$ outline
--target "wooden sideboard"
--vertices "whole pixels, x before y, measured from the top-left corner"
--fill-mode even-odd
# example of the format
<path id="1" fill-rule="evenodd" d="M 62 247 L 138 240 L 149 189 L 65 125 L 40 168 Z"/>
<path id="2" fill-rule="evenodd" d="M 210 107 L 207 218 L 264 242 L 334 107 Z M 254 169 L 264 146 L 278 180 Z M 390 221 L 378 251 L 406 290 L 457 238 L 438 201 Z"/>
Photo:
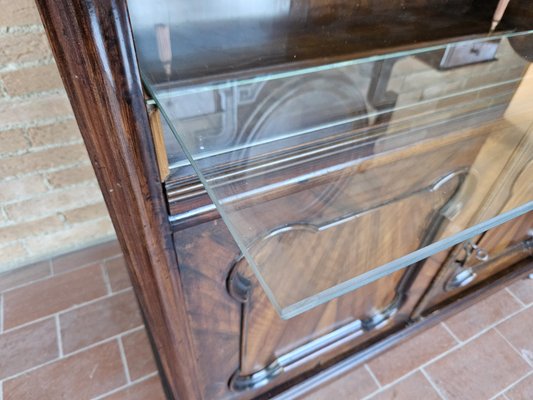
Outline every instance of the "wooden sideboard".
<path id="1" fill-rule="evenodd" d="M 497 2 L 421 0 L 407 2 L 406 22 L 433 18 L 433 24 L 402 29 L 393 16 L 406 4 L 398 1 L 289 1 L 286 18 L 272 23 L 276 33 L 264 48 L 201 53 L 176 59 L 177 69 L 142 61 L 152 39 L 134 35 L 138 16 L 129 13 L 127 2 L 119 0 L 36 0 L 45 28 L 119 239 L 169 399 L 214 399 L 305 398 L 305 393 L 510 282 L 528 275 L 533 267 L 533 215 L 531 211 L 393 272 L 283 319 L 258 280 L 266 281 L 281 304 L 294 304 L 323 291 L 532 200 L 533 132 L 527 106 L 533 87 L 530 44 L 519 36 L 501 40 L 498 60 L 449 70 L 442 68 L 443 54 L 436 50 L 329 71 L 247 86 L 238 92 L 216 93 L 215 99 L 191 100 L 198 113 L 180 126 L 192 133 L 205 131 L 198 118 L 207 118 L 223 134 L 202 136 L 193 146 L 225 146 L 227 140 L 263 140 L 271 128 L 301 128 L 292 116 L 307 112 L 317 125 L 328 118 L 351 119 L 349 124 L 319 131 L 304 143 L 279 141 L 256 153 L 230 151 L 213 158 L 207 170 L 220 181 L 253 170 L 255 175 L 230 187 L 242 194 L 236 207 L 242 220 L 254 220 L 250 229 L 256 237 L 249 249 L 258 265 L 276 261 L 258 277 L 174 136 L 143 83 L 140 70 L 169 87 L 202 85 L 210 81 L 286 71 L 445 43 L 455 38 L 479 36 Z M 533 12 L 524 1 L 511 2 L 502 30 L 524 30 L 533 25 Z M 187 55 L 198 41 L 215 50 L 219 39 L 184 26 L 176 31 L 191 38 L 179 47 Z M 257 190 L 267 182 L 292 181 L 301 176 L 311 176 L 266 192 Z M 222 37 L 235 33 L 223 23 L 212 28 Z M 253 37 L 255 26 L 244 19 L 239 26 Z M 460 84 L 463 95 L 449 99 Z M 317 27 L 336 34 L 316 35 Z"/>

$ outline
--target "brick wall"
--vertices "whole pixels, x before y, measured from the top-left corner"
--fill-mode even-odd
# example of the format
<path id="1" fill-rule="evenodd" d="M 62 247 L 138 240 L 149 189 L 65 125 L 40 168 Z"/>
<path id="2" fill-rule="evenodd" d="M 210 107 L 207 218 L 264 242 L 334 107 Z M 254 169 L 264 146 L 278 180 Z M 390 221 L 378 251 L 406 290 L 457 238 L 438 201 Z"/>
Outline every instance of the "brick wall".
<path id="1" fill-rule="evenodd" d="M 0 271 L 29 263 L 36 260 L 108 239 L 115 235 L 84 146 L 54 62 L 33 0 L 0 0 Z"/>

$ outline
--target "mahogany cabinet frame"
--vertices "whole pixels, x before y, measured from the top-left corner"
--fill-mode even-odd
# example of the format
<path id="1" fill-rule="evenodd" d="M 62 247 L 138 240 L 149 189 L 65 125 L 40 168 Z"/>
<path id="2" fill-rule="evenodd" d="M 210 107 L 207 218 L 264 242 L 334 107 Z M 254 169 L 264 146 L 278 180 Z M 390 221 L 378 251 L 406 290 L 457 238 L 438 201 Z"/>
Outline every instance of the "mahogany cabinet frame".
<path id="1" fill-rule="evenodd" d="M 179 277 L 168 272 L 177 267 L 165 202 L 154 150 L 138 67 L 126 2 L 122 0 L 37 0 L 37 5 L 43 22 L 65 87 L 102 191 L 127 263 L 131 279 L 162 369 L 169 397 L 184 399 L 200 398 L 195 359 Z"/>

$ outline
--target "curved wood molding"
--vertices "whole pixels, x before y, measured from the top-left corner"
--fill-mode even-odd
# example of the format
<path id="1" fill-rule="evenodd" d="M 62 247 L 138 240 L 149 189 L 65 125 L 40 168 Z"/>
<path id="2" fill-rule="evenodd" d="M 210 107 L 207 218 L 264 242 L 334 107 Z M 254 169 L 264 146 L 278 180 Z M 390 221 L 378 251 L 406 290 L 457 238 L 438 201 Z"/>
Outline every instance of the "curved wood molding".
<path id="1" fill-rule="evenodd" d="M 171 273 L 177 266 L 157 165 L 142 89 L 125 0 L 36 0 L 56 60 L 79 126 L 128 264 L 130 275 L 154 344 L 158 351 L 159 362 L 173 397 L 183 399 L 201 399 L 191 337 L 184 307 L 182 288 L 178 273 Z"/>

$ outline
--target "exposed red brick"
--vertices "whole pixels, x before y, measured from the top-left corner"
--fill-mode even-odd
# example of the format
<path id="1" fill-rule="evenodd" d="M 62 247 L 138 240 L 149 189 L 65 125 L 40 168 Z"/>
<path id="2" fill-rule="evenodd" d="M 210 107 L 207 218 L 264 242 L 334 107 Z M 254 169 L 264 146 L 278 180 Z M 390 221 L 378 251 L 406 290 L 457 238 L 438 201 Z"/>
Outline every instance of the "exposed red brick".
<path id="1" fill-rule="evenodd" d="M 41 22 L 36 7 L 35 2 L 31 0 L 0 0 L 0 10 L 3 10 L 0 14 L 0 26 L 14 26 L 19 25 L 40 24 Z"/>
<path id="2" fill-rule="evenodd" d="M 63 88 L 62 82 L 59 75 L 56 64 L 50 64 L 25 68 L 5 73 L 0 76 L 9 95 L 14 96 L 24 95 L 33 92 L 38 92 L 56 89 Z"/>
<path id="3" fill-rule="evenodd" d="M 32 33 L 16 33 L 0 36 L 0 64 L 17 63 L 41 60 L 51 57 L 51 52 L 44 32 Z M 5 14 L 3 10 L 1 14 Z"/>

